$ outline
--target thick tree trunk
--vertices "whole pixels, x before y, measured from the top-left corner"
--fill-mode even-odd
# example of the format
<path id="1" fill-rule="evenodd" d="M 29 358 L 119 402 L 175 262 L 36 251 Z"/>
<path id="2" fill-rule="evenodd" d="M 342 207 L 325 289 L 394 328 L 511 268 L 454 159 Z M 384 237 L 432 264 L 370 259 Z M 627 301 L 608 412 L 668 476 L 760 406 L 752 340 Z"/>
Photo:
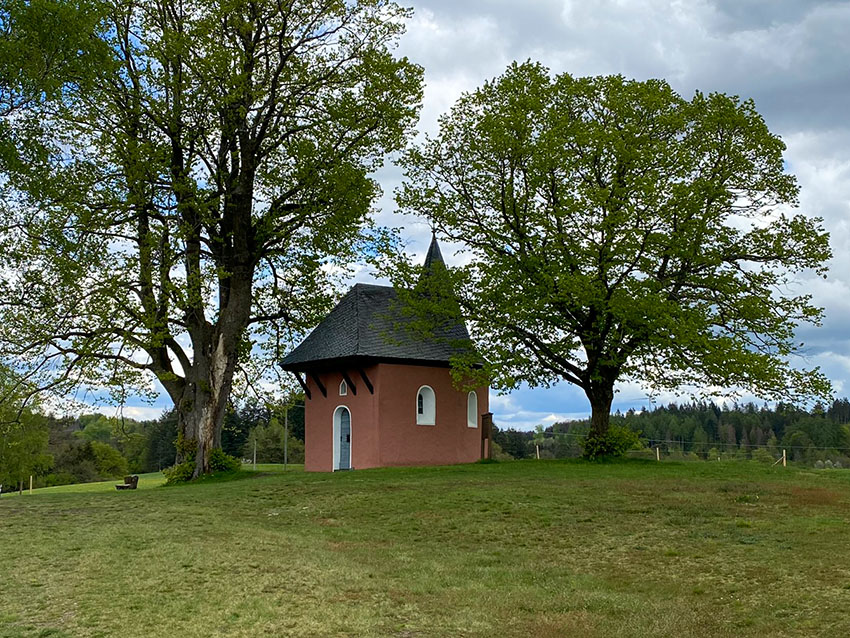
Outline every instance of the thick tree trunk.
<path id="1" fill-rule="evenodd" d="M 193 478 L 210 472 L 210 455 L 213 449 L 221 446 L 221 431 L 239 357 L 239 346 L 248 323 L 251 301 L 250 284 L 252 277 L 247 275 L 237 284 L 231 283 L 229 303 L 221 313 L 215 326 L 203 322 L 190 330 L 194 353 L 191 369 L 186 372 L 186 382 L 183 386 L 181 396 L 174 399 L 178 417 L 178 429 L 177 462 L 181 463 L 193 457 L 195 461 Z"/>
<path id="2" fill-rule="evenodd" d="M 602 386 L 595 386 L 585 392 L 591 404 L 591 423 L 589 436 L 593 437 L 602 437 L 606 435 L 609 428 L 611 408 L 614 396 L 613 384 L 606 384 Z"/>
<path id="3" fill-rule="evenodd" d="M 182 396 L 177 406 L 178 420 L 178 464 L 194 456 L 195 466 L 193 478 L 210 471 L 210 455 L 213 449 L 220 447 L 221 433 L 226 407 L 231 393 L 233 377 L 238 357 L 236 347 L 229 348 L 225 346 L 226 339 L 220 337 L 217 345 L 208 356 L 196 356 Z"/>

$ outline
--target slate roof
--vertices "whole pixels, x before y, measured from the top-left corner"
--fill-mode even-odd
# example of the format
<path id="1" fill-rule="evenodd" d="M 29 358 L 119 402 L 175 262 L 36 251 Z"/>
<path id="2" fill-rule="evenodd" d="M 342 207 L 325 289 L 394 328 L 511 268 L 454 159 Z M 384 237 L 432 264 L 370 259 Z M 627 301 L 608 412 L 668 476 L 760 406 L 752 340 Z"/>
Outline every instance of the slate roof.
<path id="1" fill-rule="evenodd" d="M 433 339 L 420 336 L 409 326 L 415 319 L 404 312 L 397 291 L 392 287 L 357 283 L 303 342 L 284 358 L 281 364 L 284 369 L 294 371 L 321 368 L 341 359 L 360 359 L 448 364 L 452 356 L 466 350 L 471 344 L 469 334 L 462 321 L 452 327 L 436 331 Z M 433 237 L 424 263 L 425 271 L 423 275 L 444 264 L 437 240 Z"/>
<path id="2" fill-rule="evenodd" d="M 461 323 L 449 329 L 440 331 L 432 338 L 419 337 L 409 326 L 413 318 L 404 314 L 397 292 L 393 287 L 357 283 L 304 341 L 283 359 L 282 368 L 289 370 L 313 369 L 339 359 L 359 359 L 390 360 L 447 364 L 452 355 L 462 352 L 470 340 L 466 327 Z"/>

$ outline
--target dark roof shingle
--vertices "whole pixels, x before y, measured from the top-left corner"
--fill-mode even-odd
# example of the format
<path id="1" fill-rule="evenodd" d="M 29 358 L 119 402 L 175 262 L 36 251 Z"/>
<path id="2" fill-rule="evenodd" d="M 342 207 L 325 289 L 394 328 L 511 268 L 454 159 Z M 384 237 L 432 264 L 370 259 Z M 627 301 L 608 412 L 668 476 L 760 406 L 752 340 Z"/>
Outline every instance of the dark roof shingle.
<path id="1" fill-rule="evenodd" d="M 304 341 L 282 360 L 282 367 L 291 371 L 317 367 L 338 359 L 402 360 L 448 364 L 451 357 L 464 351 L 471 345 L 469 334 L 462 322 L 450 328 L 437 331 L 433 338 L 420 337 L 411 326 L 413 318 L 403 312 L 397 291 L 392 287 L 357 283 Z"/>

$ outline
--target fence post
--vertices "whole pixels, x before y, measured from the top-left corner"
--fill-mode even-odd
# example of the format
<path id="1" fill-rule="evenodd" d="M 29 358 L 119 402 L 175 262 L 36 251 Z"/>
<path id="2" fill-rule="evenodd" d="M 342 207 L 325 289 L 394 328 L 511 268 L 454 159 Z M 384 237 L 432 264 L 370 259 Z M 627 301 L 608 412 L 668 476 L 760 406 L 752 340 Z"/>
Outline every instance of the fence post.
<path id="1" fill-rule="evenodd" d="M 656 460 L 660 462 L 660 447 L 656 446 Z"/>
<path id="2" fill-rule="evenodd" d="M 29 482 L 29 491 L 30 495 L 32 495 L 33 489 L 33 477 L 34 476 L 30 475 Z"/>
<path id="3" fill-rule="evenodd" d="M 783 449 L 783 454 L 782 459 L 783 467 L 785 467 L 787 466 L 786 461 L 786 451 L 787 450 Z"/>

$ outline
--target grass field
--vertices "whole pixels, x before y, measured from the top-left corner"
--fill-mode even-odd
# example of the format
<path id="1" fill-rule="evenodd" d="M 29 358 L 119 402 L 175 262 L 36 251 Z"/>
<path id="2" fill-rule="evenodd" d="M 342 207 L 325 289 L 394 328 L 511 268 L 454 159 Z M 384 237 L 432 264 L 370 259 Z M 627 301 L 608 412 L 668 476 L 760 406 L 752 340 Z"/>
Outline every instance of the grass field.
<path id="1" fill-rule="evenodd" d="M 262 471 L 234 480 L 160 489 L 158 475 L 145 475 L 138 491 L 118 492 L 111 485 L 68 487 L 0 497 L 0 638 L 94 636 L 144 637 L 271 636 L 387 636 L 401 638 L 468 636 L 840 636 L 850 634 L 850 472 L 769 468 L 753 463 L 660 463 L 636 461 L 598 465 L 575 462 L 539 461 L 434 468 L 392 469 L 330 474 Z"/>

